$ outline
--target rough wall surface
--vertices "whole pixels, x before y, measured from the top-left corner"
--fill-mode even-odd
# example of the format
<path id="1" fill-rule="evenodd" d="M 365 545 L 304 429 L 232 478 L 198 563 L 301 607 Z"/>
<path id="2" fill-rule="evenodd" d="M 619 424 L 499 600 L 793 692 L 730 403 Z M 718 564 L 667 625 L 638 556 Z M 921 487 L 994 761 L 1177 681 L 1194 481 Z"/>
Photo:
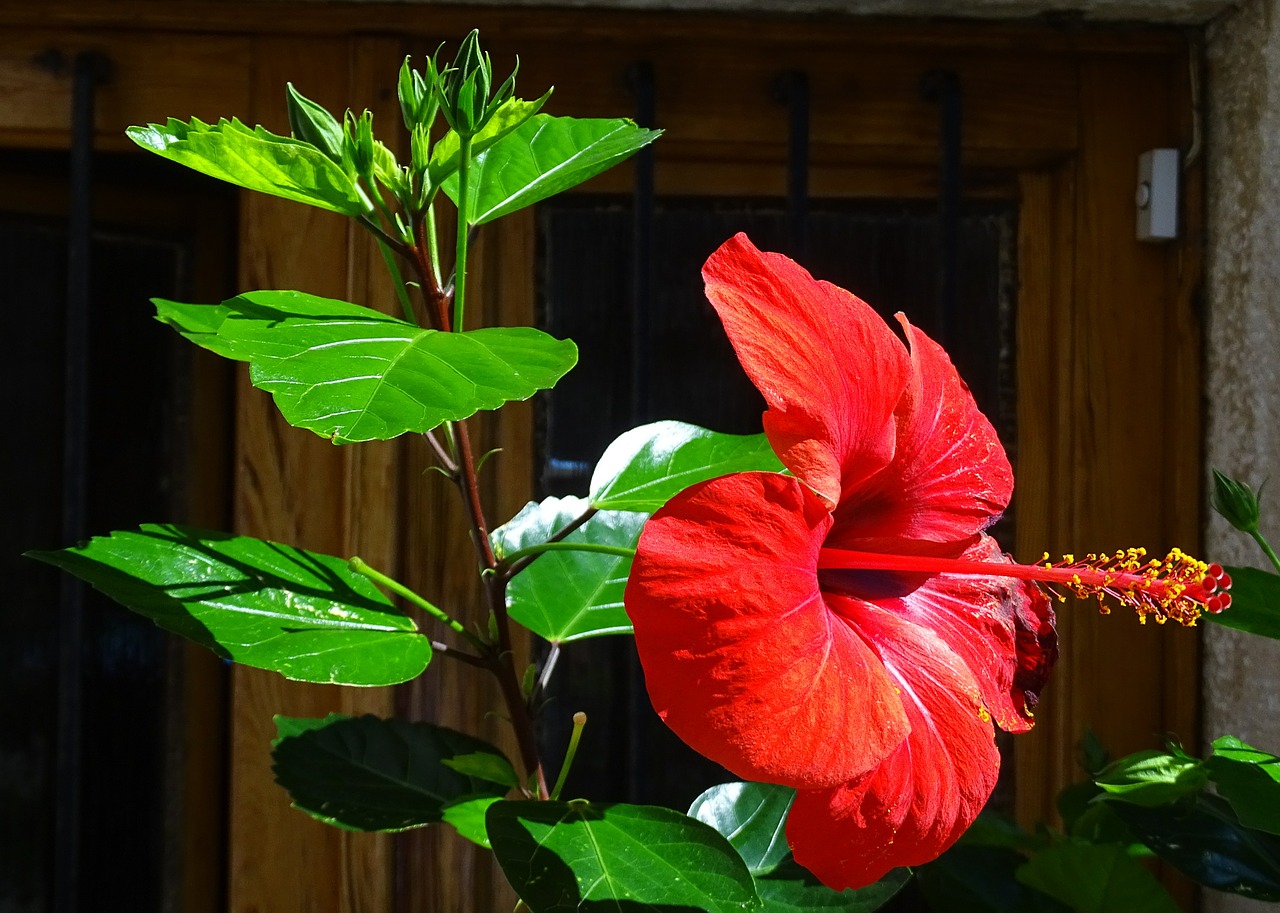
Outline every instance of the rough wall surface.
<path id="1" fill-rule="evenodd" d="M 1264 532 L 1272 543 L 1280 542 L 1280 272 L 1280 9 L 1278 0 L 1252 0 L 1210 25 L 1207 36 L 1207 146 L 1209 247 L 1207 253 L 1207 464 L 1255 485 L 1271 479 L 1264 505 Z M 1210 625 L 1205 637 L 1205 737 L 1231 733 L 1272 752 L 1280 748 L 1280 644 Z M 1206 553 L 1222 563 L 1266 565 L 1254 543 L 1215 516 L 1208 529 Z M 1272 905 L 1206 893 L 1205 913 L 1237 913 L 1275 909 Z"/>

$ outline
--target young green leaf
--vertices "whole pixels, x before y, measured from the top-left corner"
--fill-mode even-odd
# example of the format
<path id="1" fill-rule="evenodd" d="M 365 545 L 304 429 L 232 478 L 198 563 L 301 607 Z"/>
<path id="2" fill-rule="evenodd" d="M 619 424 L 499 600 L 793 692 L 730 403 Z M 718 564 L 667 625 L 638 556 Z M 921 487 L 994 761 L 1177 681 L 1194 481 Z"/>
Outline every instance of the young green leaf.
<path id="1" fill-rule="evenodd" d="M 352 177 L 317 147 L 309 143 L 273 134 L 261 127 L 250 128 L 235 119 L 222 119 L 212 126 L 193 117 L 189 123 L 170 118 L 166 124 L 129 127 L 126 134 L 139 146 L 192 169 L 238 186 L 355 217 L 370 213 L 374 206 Z"/>
<path id="2" fill-rule="evenodd" d="M 692 484 L 735 472 L 752 471 L 782 471 L 783 467 L 763 434 L 749 435 L 723 434 L 678 421 L 661 421 L 631 429 L 611 443 L 596 466 L 590 482 L 590 502 L 597 509 L 654 512 L 673 496 Z"/>
<path id="3" fill-rule="evenodd" d="M 273 769 L 278 783 L 289 791 L 295 806 L 320 820 L 345 829 L 363 831 L 400 831 L 447 820 L 449 806 L 477 800 L 493 801 L 506 792 L 506 787 L 456 769 L 452 762 L 467 758 L 496 758 L 505 762 L 496 748 L 471 736 L 429 723 L 332 714 L 324 719 L 299 719 L 277 716 L 278 737 L 273 743 Z M 454 812 L 459 821 L 466 816 Z"/>
<path id="4" fill-rule="evenodd" d="M 161 627 L 192 640 L 232 661 L 277 672 L 290 679 L 313 682 L 368 686 L 396 684 L 418 676 L 431 660 L 430 642 L 369 580 L 349 570 L 346 560 L 258 539 L 168 524 L 147 524 L 134 531 L 119 531 L 61 551 L 28 552 L 30 556 L 75 574 L 123 605 L 150 618 Z"/>
<path id="5" fill-rule="evenodd" d="M 1199 792 L 1208 778 L 1208 771 L 1201 762 L 1193 758 L 1179 757 L 1164 751 L 1150 750 L 1131 754 L 1112 763 L 1094 777 L 1095 783 L 1114 799 L 1135 804 L 1150 806 L 1167 804 L 1185 796 Z"/>
<path id="6" fill-rule="evenodd" d="M 197 306 L 158 301 L 161 316 L 194 342 L 232 358 L 249 361 L 251 382 L 270 393 L 287 421 L 338 443 L 389 439 L 407 432 L 424 432 L 446 421 L 458 420 L 513 400 L 523 400 L 551 386 L 577 362 L 576 346 L 531 328 L 486 328 L 460 334 L 424 329 L 365 307 L 291 291 L 249 292 L 222 303 L 223 311 L 206 314 Z"/>
<path id="7" fill-rule="evenodd" d="M 623 593 L 632 562 L 630 556 L 586 551 L 563 550 L 543 553 L 512 579 L 507 589 L 507 602 L 511 618 L 550 641 L 563 642 L 604 635 L 631 633 L 631 624 L 623 606 Z M 586 500 L 569 497 L 529 503 L 518 515 L 492 534 L 495 551 L 501 557 L 530 546 L 537 546 L 590 509 Z M 566 545 L 578 544 L 611 546 L 633 550 L 647 514 L 608 511 L 595 514 L 588 522 L 565 538 Z"/>
<path id="8" fill-rule="evenodd" d="M 664 913 L 698 910 L 708 913 L 749 913 L 763 908 L 749 871 L 729 842 L 711 827 L 670 809 L 647 806 L 592 804 L 580 800 L 571 802 L 497 802 L 487 811 L 488 835 L 504 874 L 533 913 L 580 913 L 582 909 L 642 910 Z"/>
<path id="9" fill-rule="evenodd" d="M 540 201 L 584 182 L 625 159 L 658 137 L 662 131 L 644 129 L 625 119 L 579 119 L 538 114 L 528 120 L 477 157 L 469 187 L 471 223 L 481 224 Z M 441 185 L 445 192 L 457 203 L 457 180 L 452 177 Z"/>

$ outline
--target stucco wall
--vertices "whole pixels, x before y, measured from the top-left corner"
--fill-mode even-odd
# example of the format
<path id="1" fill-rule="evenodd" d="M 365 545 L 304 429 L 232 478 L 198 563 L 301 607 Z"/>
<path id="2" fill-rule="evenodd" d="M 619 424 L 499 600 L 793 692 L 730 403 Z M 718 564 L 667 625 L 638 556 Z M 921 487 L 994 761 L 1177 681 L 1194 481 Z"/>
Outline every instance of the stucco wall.
<path id="1" fill-rule="evenodd" d="M 1277 0 L 1252 0 L 1211 24 L 1207 33 L 1207 171 L 1208 175 L 1207 342 L 1208 465 L 1255 484 L 1271 479 L 1263 504 L 1265 531 L 1270 541 L 1280 544 L 1280 284 L 1280 12 Z M 1231 733 L 1270 751 L 1280 749 L 1280 644 L 1209 626 L 1205 662 L 1205 737 Z M 1214 516 L 1208 530 L 1206 553 L 1224 563 L 1265 565 L 1253 543 Z M 1275 909 L 1271 906 L 1213 894 L 1206 898 L 1206 910 L 1215 912 Z"/>

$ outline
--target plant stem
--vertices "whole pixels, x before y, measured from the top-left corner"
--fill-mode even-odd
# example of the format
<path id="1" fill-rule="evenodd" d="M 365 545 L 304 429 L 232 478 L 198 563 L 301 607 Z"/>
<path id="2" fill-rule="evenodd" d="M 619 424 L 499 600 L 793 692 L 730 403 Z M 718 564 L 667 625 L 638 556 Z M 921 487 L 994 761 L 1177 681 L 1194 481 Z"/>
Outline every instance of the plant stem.
<path id="1" fill-rule="evenodd" d="M 573 727 L 563 763 L 555 784 L 550 795 L 551 800 L 558 800 L 577 752 L 583 729 L 587 721 L 587 715 L 580 710 L 573 715 Z"/>
<path id="2" fill-rule="evenodd" d="M 1280 574 L 1280 559 L 1264 537 L 1256 529 L 1250 533 L 1254 539 L 1266 555 L 1276 569 Z"/>
<path id="3" fill-rule="evenodd" d="M 590 507 L 580 515 L 548 538 L 546 542 L 551 543 L 563 541 L 566 537 L 589 521 L 598 511 L 596 507 Z M 534 554 L 513 561 L 509 555 L 505 562 L 507 566 L 506 576 L 509 580 L 522 571 L 531 562 L 538 556 Z"/>
<path id="4" fill-rule="evenodd" d="M 399 595 L 448 627 L 480 649 L 485 649 L 487 645 L 481 640 L 471 633 L 458 621 L 401 583 L 374 569 L 360 558 L 356 556 L 349 559 L 348 564 L 352 570 Z"/>
<path id="5" fill-rule="evenodd" d="M 394 259 L 395 255 L 387 243 L 380 238 L 376 238 L 378 246 L 391 277 L 406 321 L 418 326 L 417 319 L 400 271 Z"/>
<path id="6" fill-rule="evenodd" d="M 464 326 L 466 264 L 470 210 L 468 182 L 471 153 L 471 137 L 459 134 L 459 152 L 457 212 L 457 237 L 455 255 L 453 317 L 452 328 L 454 332 L 463 332 Z"/>

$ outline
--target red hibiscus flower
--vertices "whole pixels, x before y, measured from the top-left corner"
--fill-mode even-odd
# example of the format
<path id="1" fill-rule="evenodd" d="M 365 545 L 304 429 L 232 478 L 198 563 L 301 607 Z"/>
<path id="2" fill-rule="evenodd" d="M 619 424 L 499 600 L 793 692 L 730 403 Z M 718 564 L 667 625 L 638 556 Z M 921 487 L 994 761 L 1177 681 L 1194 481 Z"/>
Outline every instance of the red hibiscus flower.
<path id="1" fill-rule="evenodd" d="M 766 399 L 765 434 L 790 474 L 741 473 L 695 485 L 673 499 L 644 526 L 625 597 L 652 704 L 670 728 L 695 749 L 744 778 L 797 788 L 786 836 L 797 861 L 834 889 L 865 886 L 896 866 L 921 864 L 952 845 L 985 804 L 999 775 L 993 723 L 1010 732 L 1025 731 L 1057 653 L 1052 610 L 1037 581 L 1077 594 L 1117 596 L 1145 617 L 1193 619 L 1200 605 L 1222 608 L 1225 574 L 1184 556 L 1144 564 L 1138 550 L 1058 565 L 1015 566 L 984 531 L 1010 502 L 1013 479 L 1003 447 L 942 349 L 899 314 L 906 343 L 865 302 L 738 235 L 712 255 L 703 270 L 708 292 L 744 368 Z"/>

